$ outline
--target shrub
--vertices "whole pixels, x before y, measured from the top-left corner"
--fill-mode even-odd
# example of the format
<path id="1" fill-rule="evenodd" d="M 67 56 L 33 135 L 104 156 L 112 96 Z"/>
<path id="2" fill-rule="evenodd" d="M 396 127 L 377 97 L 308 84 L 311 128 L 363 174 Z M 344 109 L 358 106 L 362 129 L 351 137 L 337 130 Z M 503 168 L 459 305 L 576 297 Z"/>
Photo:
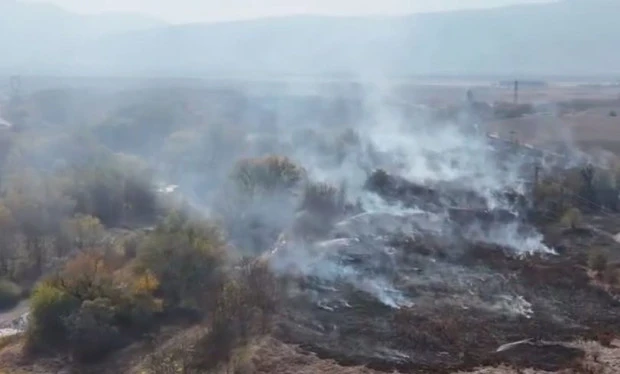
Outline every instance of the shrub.
<path id="1" fill-rule="evenodd" d="M 583 222 L 583 218 L 581 213 L 578 209 L 574 208 L 570 208 L 564 215 L 561 220 L 562 224 L 563 224 L 571 228 L 571 229 L 575 229 L 579 227 L 582 223 Z"/>
<path id="2" fill-rule="evenodd" d="M 143 233 L 131 233 L 122 239 L 122 247 L 124 256 L 129 259 L 132 259 L 136 257 L 139 246 L 144 237 Z"/>
<path id="3" fill-rule="evenodd" d="M 7 280 L 0 280 L 0 310 L 4 309 L 8 309 L 14 307 L 18 303 L 22 296 L 22 289 L 16 284 Z"/>
<path id="4" fill-rule="evenodd" d="M 269 267 L 268 263 L 264 261 L 250 259 L 244 261 L 240 269 L 240 275 L 241 281 L 247 295 L 247 303 L 259 313 L 260 323 L 259 327 L 261 333 L 267 333 L 271 327 L 271 319 L 276 312 L 280 301 L 281 291 L 279 282 Z"/>
<path id="5" fill-rule="evenodd" d="M 81 307 L 67 318 L 65 322 L 68 335 L 70 350 L 71 355 L 80 362 L 92 361 L 100 358 L 114 349 L 123 345 L 122 336 L 115 324 L 116 310 L 110 299 L 99 298 L 95 300 L 87 300 L 82 303 Z"/>
<path id="6" fill-rule="evenodd" d="M 79 255 L 66 264 L 62 272 L 52 277 L 49 281 L 52 285 L 81 301 L 94 300 L 101 297 L 109 297 L 113 294 L 118 294 L 118 290 L 115 289 L 114 281 L 112 275 L 112 269 L 108 266 L 102 253 L 94 252 L 87 252 Z"/>
<path id="7" fill-rule="evenodd" d="M 216 307 L 211 317 L 211 329 L 208 335 L 198 344 L 204 348 L 204 357 L 201 364 L 204 369 L 213 369 L 219 362 L 228 362 L 235 347 L 246 342 L 250 335 L 253 325 L 253 320 L 251 317 L 254 312 L 249 305 L 245 305 L 244 294 L 244 289 L 237 281 L 231 280 L 224 285 L 219 295 Z"/>
<path id="8" fill-rule="evenodd" d="M 152 221 L 156 215 L 157 207 L 156 193 L 151 185 L 149 172 L 141 166 L 121 155 L 104 155 L 87 160 L 81 165 L 73 166 L 64 171 L 65 179 L 72 181 L 66 189 L 66 194 L 76 201 L 75 213 L 97 217 L 104 226 L 115 226 L 138 220 L 143 221 Z"/>
<path id="9" fill-rule="evenodd" d="M 141 336 L 152 328 L 154 324 L 156 315 L 162 312 L 162 304 L 160 300 L 152 297 L 151 295 L 140 294 L 136 295 L 125 295 L 121 300 L 117 301 L 116 310 L 117 310 L 116 321 L 119 327 L 129 334 L 137 336 Z"/>
<path id="10" fill-rule="evenodd" d="M 160 349 L 154 352 L 146 358 L 144 365 L 147 373 L 152 374 L 169 374 L 188 373 L 193 372 L 194 360 L 195 355 L 194 348 L 196 337 L 191 336 L 182 336 L 177 339 L 174 338 Z"/>
<path id="11" fill-rule="evenodd" d="M 217 289 L 219 282 L 219 271 L 224 261 L 224 244 L 221 234 L 217 228 L 209 223 L 197 224 L 175 219 L 169 219 L 146 238 L 139 250 L 136 269 L 138 274 L 144 276 L 148 271 L 158 282 L 157 287 L 167 306 L 172 307 L 178 306 L 199 309 L 204 309 L 208 303 L 209 290 Z"/>
<path id="12" fill-rule="evenodd" d="M 80 249 L 91 248 L 98 244 L 103 237 L 104 232 L 104 228 L 99 219 L 95 217 L 87 215 L 78 214 L 74 217 L 63 222 L 63 229 L 64 233 L 72 244 L 76 246 Z"/>
<path id="13" fill-rule="evenodd" d="M 170 349 L 165 352 L 157 352 L 149 356 L 145 363 L 146 373 L 151 374 L 168 374 L 191 373 L 191 371 L 193 360 L 193 353 L 187 347 L 175 347 L 175 349 Z"/>
<path id="14" fill-rule="evenodd" d="M 326 183 L 308 183 L 304 189 L 301 205 L 301 209 L 306 210 L 326 216 L 330 217 L 342 212 L 344 205 L 344 192 Z"/>
<path id="15" fill-rule="evenodd" d="M 277 308 L 279 297 L 279 289 L 275 278 L 269 269 L 266 263 L 259 261 L 244 260 L 240 266 L 239 273 L 224 284 L 219 293 L 216 307 L 211 315 L 211 328 L 208 335 L 198 342 L 199 350 L 202 354 L 199 359 L 202 369 L 212 369 L 220 363 L 229 363 L 233 357 L 235 350 L 248 344 L 256 337 L 269 332 L 271 325 L 271 319 Z"/>
<path id="16" fill-rule="evenodd" d="M 80 301 L 66 292 L 55 287 L 47 281 L 38 285 L 35 289 L 30 300 L 30 313 L 27 334 L 27 348 L 36 351 L 44 351 L 55 350 L 67 346 L 68 342 L 68 336 L 65 322 L 67 318 L 80 308 Z"/>
<path id="17" fill-rule="evenodd" d="M 263 157 L 265 158 L 240 160 L 235 167 L 232 174 L 232 179 L 241 191 L 251 194 L 265 192 L 270 192 L 289 189 L 297 185 L 303 178 L 305 171 L 299 166 L 286 157 L 274 156 Z"/>
<path id="18" fill-rule="evenodd" d="M 591 250 L 588 256 L 588 264 L 589 268 L 595 271 L 600 273 L 604 271 L 607 267 L 608 261 L 607 254 L 603 250 L 599 249 Z"/>
<path id="19" fill-rule="evenodd" d="M 84 252 L 66 264 L 62 271 L 37 286 L 31 298 L 31 308 L 30 323 L 28 330 L 28 346 L 35 349 L 69 353 L 79 361 L 90 361 L 95 360 L 143 333 L 152 327 L 154 314 L 161 310 L 160 305 L 151 293 L 158 286 L 157 281 L 147 273 L 139 278 L 133 278 L 126 282 L 119 276 L 123 271 L 112 272 L 113 268 L 107 262 L 107 257 L 102 254 L 94 252 Z"/>

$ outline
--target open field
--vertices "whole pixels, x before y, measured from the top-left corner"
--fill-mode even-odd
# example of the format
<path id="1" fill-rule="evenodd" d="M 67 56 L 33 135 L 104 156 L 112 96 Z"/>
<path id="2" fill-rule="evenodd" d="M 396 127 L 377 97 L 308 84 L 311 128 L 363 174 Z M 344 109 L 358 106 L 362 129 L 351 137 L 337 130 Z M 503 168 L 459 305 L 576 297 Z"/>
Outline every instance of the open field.
<path id="1" fill-rule="evenodd" d="M 493 82 L 400 82 L 393 87 L 355 82 L 244 82 L 192 80 L 75 80 L 23 78 L 20 92 L 6 91 L 0 113 L 11 125 L 1 129 L 0 198 L 0 228 L 12 239 L 0 244 L 1 276 L 25 288 L 52 275 L 55 282 L 40 283 L 60 295 L 71 295 L 74 310 L 58 323 L 66 341 L 40 356 L 26 350 L 41 328 L 40 312 L 23 328 L 27 331 L 0 351 L 0 364 L 16 372 L 159 373 L 151 362 L 183 365 L 197 373 L 453 373 L 464 371 L 519 373 L 563 372 L 604 374 L 615 373 L 619 352 L 614 345 L 620 335 L 620 201 L 620 88 L 554 83 L 536 89 L 523 84 L 515 106 L 511 87 L 496 87 Z M 226 359 L 206 361 L 217 345 L 210 339 L 221 325 L 252 333 L 231 346 Z M 146 327 L 118 311 L 144 300 L 150 301 Z M 112 347 L 91 361 L 78 354 L 84 345 L 97 352 L 96 342 L 105 341 Z M 29 304 L 25 301 L 0 316 L 2 327 L 23 315 Z M 494 133 L 535 147 L 513 147 L 510 142 L 492 142 L 480 132 Z M 538 159 L 538 147 L 562 152 L 563 162 Z M 210 220 L 222 228 L 222 243 L 204 226 Z M 218 325 L 215 316 L 226 306 L 225 323 Z M 246 276 L 266 283 L 246 284 Z"/>

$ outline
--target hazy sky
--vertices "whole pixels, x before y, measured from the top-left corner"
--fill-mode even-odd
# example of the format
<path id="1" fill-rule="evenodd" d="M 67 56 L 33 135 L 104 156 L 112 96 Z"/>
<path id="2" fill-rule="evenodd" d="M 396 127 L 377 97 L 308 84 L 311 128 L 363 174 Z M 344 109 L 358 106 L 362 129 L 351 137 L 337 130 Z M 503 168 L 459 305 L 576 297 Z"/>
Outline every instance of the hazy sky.
<path id="1" fill-rule="evenodd" d="M 214 21 L 294 14 L 322 14 L 345 15 L 374 14 L 395 14 L 468 8 L 475 8 L 499 6 L 520 3 L 528 3 L 545 2 L 549 0 L 28 0 L 33 1 L 49 2 L 70 10 L 82 13 L 97 13 L 107 11 L 127 11 L 144 13 L 174 23 L 201 21 Z"/>

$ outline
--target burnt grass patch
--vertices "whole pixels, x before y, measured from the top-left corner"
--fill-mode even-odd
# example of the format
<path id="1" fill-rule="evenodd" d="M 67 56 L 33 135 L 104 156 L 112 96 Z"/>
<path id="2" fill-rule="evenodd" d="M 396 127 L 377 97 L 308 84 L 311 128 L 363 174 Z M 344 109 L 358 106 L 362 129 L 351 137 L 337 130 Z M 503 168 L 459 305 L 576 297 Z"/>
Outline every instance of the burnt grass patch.
<path id="1" fill-rule="evenodd" d="M 385 371 L 448 373 L 458 370 L 467 370 L 481 366 L 506 364 L 523 368 L 532 368 L 551 371 L 570 368 L 584 355 L 583 351 L 560 344 L 537 344 L 541 342 L 563 342 L 579 340 L 608 340 L 620 332 L 620 303 L 615 297 L 592 282 L 587 269 L 587 255 L 574 248 L 565 248 L 561 255 L 514 257 L 498 246 L 475 244 L 449 260 L 469 268 L 486 269 L 506 278 L 503 287 L 519 294 L 531 304 L 532 315 L 508 315 L 481 308 L 469 308 L 430 302 L 415 304 L 410 307 L 392 308 L 363 293 L 336 286 L 346 303 L 340 306 L 325 308 L 317 305 L 317 296 L 304 293 L 290 298 L 281 312 L 275 333 L 278 338 L 288 343 L 296 344 L 322 358 L 334 359 L 342 365 L 365 365 L 370 368 Z M 530 338 L 535 344 L 525 344 L 500 352 L 496 352 L 501 345 Z M 436 252 L 435 247 L 424 250 L 417 245 L 411 250 L 426 255 Z M 400 246 L 406 247 L 407 242 L 399 242 Z"/>

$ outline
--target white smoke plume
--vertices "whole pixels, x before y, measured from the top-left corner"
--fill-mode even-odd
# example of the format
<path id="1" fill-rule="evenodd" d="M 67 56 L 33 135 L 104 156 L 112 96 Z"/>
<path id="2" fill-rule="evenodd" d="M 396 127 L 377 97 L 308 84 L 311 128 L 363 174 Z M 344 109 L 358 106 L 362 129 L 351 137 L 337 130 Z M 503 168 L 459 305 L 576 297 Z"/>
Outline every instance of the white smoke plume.
<path id="1" fill-rule="evenodd" d="M 448 186 L 473 193 L 484 201 L 484 207 L 471 207 L 477 209 L 514 211 L 514 206 L 501 196 L 505 191 L 527 194 L 527 178 L 533 166 L 528 156 L 509 149 L 500 150 L 470 124 L 455 122 L 437 122 L 424 115 L 404 116 L 401 103 L 394 102 L 390 89 L 374 87 L 364 92 L 362 106 L 363 120 L 351 127 L 323 126 L 302 122 L 308 108 L 291 108 L 272 101 L 269 106 L 274 122 L 270 128 L 255 127 L 244 138 L 244 144 L 235 147 L 242 152 L 235 157 L 253 157 L 271 154 L 288 156 L 306 170 L 310 182 L 327 182 L 336 187 L 346 185 L 347 202 L 358 206 L 361 211 L 333 223 L 330 231 L 320 242 L 308 242 L 295 236 L 293 229 L 296 220 L 295 203 L 290 196 L 273 196 L 221 209 L 230 199 L 231 188 L 226 178 L 229 173 L 221 165 L 216 180 L 207 181 L 208 190 L 202 192 L 212 200 L 205 203 L 215 214 L 224 214 L 231 238 L 239 248 L 251 248 L 253 253 L 268 251 L 275 271 L 298 274 L 331 282 L 343 282 L 373 296 L 385 305 L 396 308 L 415 304 L 393 277 L 399 261 L 389 242 L 390 237 L 405 236 L 421 242 L 424 236 L 450 237 L 454 235 L 447 205 L 443 211 L 427 211 L 424 206 L 411 206 L 387 201 L 375 193 L 367 190 L 364 185 L 371 172 L 379 168 L 413 183 L 441 190 Z M 505 224 L 496 223 L 484 229 L 469 229 L 464 239 L 497 245 L 512 250 L 515 255 L 531 253 L 554 254 L 553 250 L 544 244 L 542 236 L 532 228 L 524 230 L 517 221 Z M 269 249 L 268 243 L 278 232 L 282 233 L 279 242 Z M 290 125 L 297 118 L 300 125 Z M 303 193 L 299 190 L 294 196 L 300 197 Z M 229 158 L 225 165 L 234 165 Z M 421 282 L 429 282 L 427 275 Z M 213 193 L 219 189 L 226 193 Z"/>

